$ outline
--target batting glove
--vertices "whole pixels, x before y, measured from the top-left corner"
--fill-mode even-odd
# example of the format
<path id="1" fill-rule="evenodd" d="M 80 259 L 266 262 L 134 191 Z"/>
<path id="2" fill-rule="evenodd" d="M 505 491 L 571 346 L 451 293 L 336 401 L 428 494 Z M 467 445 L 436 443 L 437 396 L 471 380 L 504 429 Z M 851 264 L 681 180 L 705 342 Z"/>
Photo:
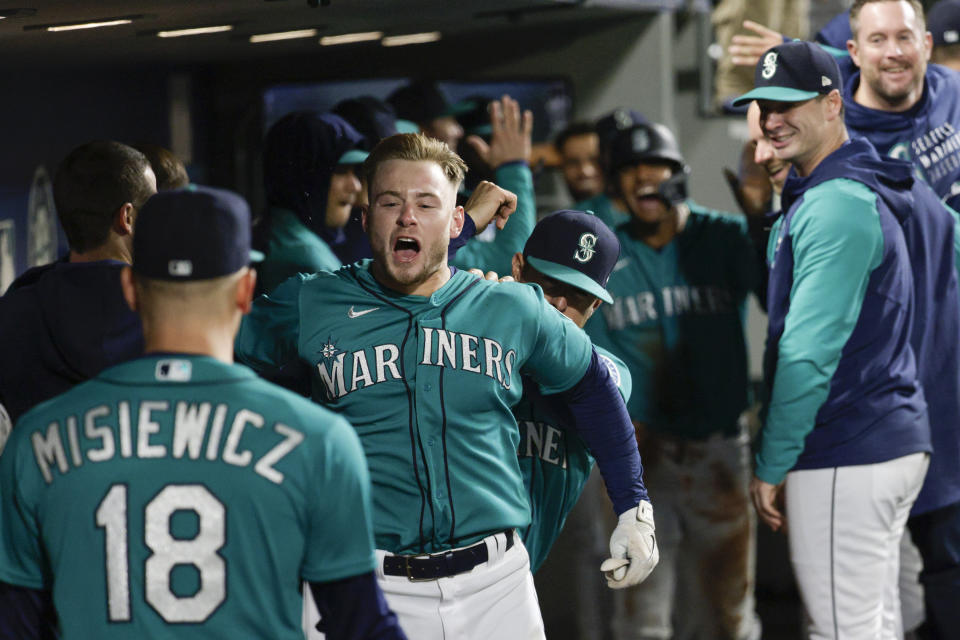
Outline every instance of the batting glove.
<path id="1" fill-rule="evenodd" d="M 602 563 L 600 569 L 605 575 L 608 587 L 618 589 L 629 587 L 640 583 L 652 572 L 659 560 L 659 552 L 656 542 L 652 503 L 643 500 L 637 506 L 619 515 L 618 524 L 611 536 L 609 545 L 611 556 Z"/>

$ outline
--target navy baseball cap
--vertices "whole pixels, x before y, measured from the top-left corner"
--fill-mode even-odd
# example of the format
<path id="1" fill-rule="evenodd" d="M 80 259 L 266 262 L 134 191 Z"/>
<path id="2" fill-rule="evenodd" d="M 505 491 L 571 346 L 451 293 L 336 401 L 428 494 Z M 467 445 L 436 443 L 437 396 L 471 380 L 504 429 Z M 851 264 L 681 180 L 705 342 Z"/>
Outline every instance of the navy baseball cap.
<path id="1" fill-rule="evenodd" d="M 620 255 L 620 244 L 612 230 L 598 218 L 588 212 L 573 210 L 560 210 L 547 215 L 535 226 L 524 247 L 523 256 L 530 265 L 545 275 L 587 292 L 611 304 L 613 300 L 605 288 L 613 268 Z"/>
<path id="2" fill-rule="evenodd" d="M 185 188 L 160 192 L 150 197 L 138 213 L 133 240 L 133 271 L 142 276 L 159 280 L 180 281 L 206 280 L 232 274 L 244 267 L 263 258 L 262 254 L 251 250 L 251 222 L 249 205 L 240 195 L 226 190 L 194 185 Z"/>
<path id="3" fill-rule="evenodd" d="M 943 0 L 933 6 L 927 14 L 927 28 L 931 32 L 934 46 L 940 46 L 956 44 L 960 43 L 960 2 L 953 0 Z"/>
<path id="4" fill-rule="evenodd" d="M 839 67 L 833 57 L 817 44 L 804 41 L 791 41 L 771 48 L 761 56 L 755 70 L 754 89 L 732 101 L 734 106 L 739 106 L 755 100 L 768 100 L 780 102 L 800 102 L 841 89 L 841 83 Z"/>

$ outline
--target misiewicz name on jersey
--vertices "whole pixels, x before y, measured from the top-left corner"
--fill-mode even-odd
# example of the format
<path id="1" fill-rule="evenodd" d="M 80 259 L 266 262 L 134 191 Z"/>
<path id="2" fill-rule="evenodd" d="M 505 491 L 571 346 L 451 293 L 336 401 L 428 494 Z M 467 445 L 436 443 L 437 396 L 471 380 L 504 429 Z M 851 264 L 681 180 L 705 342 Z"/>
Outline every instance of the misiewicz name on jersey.
<path id="1" fill-rule="evenodd" d="M 177 402 L 174 407 L 167 400 L 142 401 L 135 408 L 127 401 L 120 401 L 115 407 L 104 404 L 89 409 L 81 415 L 71 415 L 60 421 L 51 422 L 46 428 L 35 431 L 30 437 L 39 470 L 48 484 L 53 481 L 52 467 L 56 467 L 63 474 L 84 464 L 106 462 L 116 457 L 150 459 L 167 457 L 177 459 L 220 461 L 239 467 L 253 466 L 254 472 L 277 484 L 283 483 L 284 475 L 273 466 L 299 445 L 305 437 L 301 432 L 279 422 L 268 425 L 263 415 L 247 409 L 239 409 L 228 421 L 229 407 L 225 404 Z M 249 428 L 272 431 L 277 437 L 277 443 L 255 461 L 253 451 L 244 448 L 241 441 L 244 431 Z M 173 419 L 172 438 L 161 435 Z M 158 441 L 162 439 L 170 442 L 170 447 Z"/>
<path id="2" fill-rule="evenodd" d="M 511 389 L 511 378 L 517 351 L 511 349 L 505 350 L 501 344 L 493 339 L 434 328 L 422 327 L 418 364 L 450 368 L 485 376 L 494 379 L 505 389 Z M 321 351 L 322 359 L 315 365 L 330 399 L 340 398 L 359 389 L 391 380 L 401 380 L 398 361 L 401 349 L 395 344 L 382 344 L 349 352 L 338 350 L 330 340 Z"/>

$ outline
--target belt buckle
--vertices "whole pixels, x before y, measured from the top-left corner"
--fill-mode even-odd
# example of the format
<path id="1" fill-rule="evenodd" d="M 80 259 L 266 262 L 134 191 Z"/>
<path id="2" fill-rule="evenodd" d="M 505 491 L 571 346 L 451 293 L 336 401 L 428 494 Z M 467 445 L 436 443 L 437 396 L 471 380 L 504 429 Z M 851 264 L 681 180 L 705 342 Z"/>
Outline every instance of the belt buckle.
<path id="1" fill-rule="evenodd" d="M 415 560 L 418 559 L 430 559 L 433 554 L 419 554 L 415 555 L 407 555 L 403 556 L 406 576 L 410 582 L 423 582 L 432 581 L 436 579 L 432 577 L 420 578 L 414 577 L 412 574 L 410 564 L 411 559 Z"/>

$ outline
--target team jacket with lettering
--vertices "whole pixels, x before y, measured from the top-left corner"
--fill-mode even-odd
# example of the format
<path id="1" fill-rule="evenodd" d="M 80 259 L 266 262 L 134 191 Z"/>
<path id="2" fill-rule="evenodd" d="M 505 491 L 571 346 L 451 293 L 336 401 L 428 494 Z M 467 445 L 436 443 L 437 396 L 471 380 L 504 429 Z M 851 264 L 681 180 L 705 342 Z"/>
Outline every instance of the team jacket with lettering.
<path id="1" fill-rule="evenodd" d="M 860 74 L 850 62 L 840 67 L 846 72 L 843 95 L 846 112 L 845 121 L 851 137 L 864 137 L 870 141 L 880 154 L 911 161 L 919 175 L 930 184 L 938 195 L 954 209 L 960 209 L 960 99 L 960 73 L 936 64 L 929 64 L 924 79 L 924 89 L 920 100 L 906 112 L 891 112 L 872 109 L 856 103 L 853 98 L 860 82 Z"/>
<path id="2" fill-rule="evenodd" d="M 26 413 L 16 425 L 0 460 L 0 581 L 52 592 L 64 640 L 139 638 L 266 638 L 301 639 L 302 581 L 328 582 L 371 572 L 375 566 L 367 468 L 356 435 L 344 419 L 299 396 L 258 379 L 248 368 L 198 356 L 147 356 L 113 368 Z"/>
<path id="3" fill-rule="evenodd" d="M 531 524 L 521 533 L 530 557 L 531 570 L 535 572 L 544 561 L 561 530 L 569 513 L 579 499 L 595 461 L 586 444 L 576 431 L 567 405 L 554 395 L 544 395 L 537 384 L 528 376 L 523 376 L 524 392 L 521 402 L 512 409 L 520 430 L 518 455 L 521 472 L 531 505 Z M 625 401 L 629 399 L 632 387 L 630 374 L 622 360 L 601 348 L 597 348 L 597 353 L 615 381 Z"/>
<path id="4" fill-rule="evenodd" d="M 764 368 L 771 390 L 755 474 L 767 483 L 778 484 L 789 470 L 872 464 L 931 449 L 927 410 L 910 344 L 913 297 L 913 276 L 901 225 L 912 213 L 906 208 L 891 209 L 888 203 L 897 200 L 902 166 L 880 162 L 867 140 L 849 141 L 826 158 L 804 179 L 791 172 L 783 192 L 783 215 L 774 223 L 769 244 L 768 334 Z"/>
<path id="5" fill-rule="evenodd" d="M 269 296 L 261 297 L 243 323 L 236 344 L 237 357 L 264 373 L 299 359 L 311 366 L 314 399 L 348 418 L 357 431 L 368 460 L 373 486 L 376 547 L 396 553 L 431 552 L 468 544 L 494 531 L 527 526 L 530 515 L 517 460 L 519 434 L 510 409 L 522 394 L 521 370 L 534 376 L 547 393 L 565 391 L 580 382 L 590 361 L 592 345 L 584 333 L 545 301 L 539 289 L 524 284 L 487 282 L 460 270 L 431 297 L 400 295 L 380 285 L 370 273 L 368 260 L 334 271 L 290 278 Z"/>
<path id="6" fill-rule="evenodd" d="M 658 251 L 631 236 L 627 226 L 617 228 L 622 252 L 606 287 L 615 303 L 602 305 L 585 327 L 595 343 L 624 359 L 634 381 L 628 407 L 632 418 L 659 432 L 685 438 L 702 439 L 717 433 L 738 434 L 738 417 L 748 404 L 747 354 L 744 330 L 746 295 L 757 288 L 759 280 L 758 267 L 743 218 L 714 212 L 689 202 L 690 212 L 683 230 L 667 245 Z"/>

